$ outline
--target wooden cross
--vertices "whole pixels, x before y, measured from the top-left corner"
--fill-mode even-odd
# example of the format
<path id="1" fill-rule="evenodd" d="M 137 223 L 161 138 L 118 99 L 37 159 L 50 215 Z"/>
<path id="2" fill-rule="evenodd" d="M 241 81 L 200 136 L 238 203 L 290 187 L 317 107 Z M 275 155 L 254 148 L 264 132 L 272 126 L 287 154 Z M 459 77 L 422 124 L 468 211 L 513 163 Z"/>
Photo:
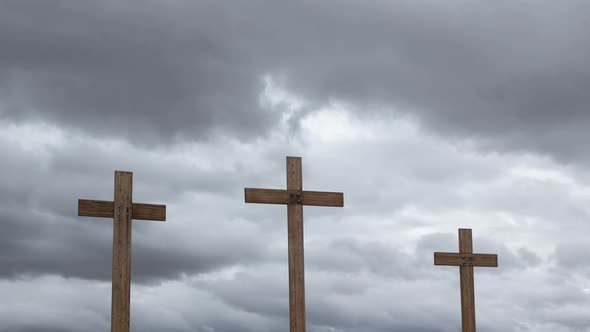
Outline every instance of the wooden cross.
<path id="1" fill-rule="evenodd" d="M 132 203 L 132 172 L 115 171 L 114 201 L 103 201 L 78 199 L 78 216 L 114 218 L 112 273 L 112 299 L 111 332 L 129 332 L 130 303 L 131 243 L 131 229 L 132 219 L 166 221 L 166 205 L 160 205 L 136 203 Z"/>
<path id="2" fill-rule="evenodd" d="M 303 205 L 343 207 L 343 193 L 330 192 L 302 191 L 302 169 L 300 157 L 287 157 L 287 189 L 263 189 L 245 188 L 245 203 L 287 204 L 288 227 L 288 249 L 290 328 L 290 332 L 305 332 L 305 301 L 304 278 L 304 252 L 303 229 Z"/>
<path id="3" fill-rule="evenodd" d="M 472 242 L 472 229 L 459 229 L 459 253 L 434 252 L 434 265 L 460 266 L 461 311 L 462 315 L 462 332 L 476 332 L 475 314 L 474 279 L 473 266 L 490 267 L 498 267 L 497 254 L 474 254 Z"/>

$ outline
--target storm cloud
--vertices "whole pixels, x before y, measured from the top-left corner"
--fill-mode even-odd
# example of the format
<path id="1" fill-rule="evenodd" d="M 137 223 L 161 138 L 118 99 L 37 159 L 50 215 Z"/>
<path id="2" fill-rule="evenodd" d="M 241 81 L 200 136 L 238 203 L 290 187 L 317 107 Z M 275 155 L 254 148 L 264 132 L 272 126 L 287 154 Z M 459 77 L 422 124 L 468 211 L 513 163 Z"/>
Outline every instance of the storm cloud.
<path id="1" fill-rule="evenodd" d="M 499 254 L 499 268 L 475 268 L 478 331 L 588 331 L 590 269 L 587 262 L 590 186 L 588 163 L 590 118 L 589 34 L 590 4 L 582 1 L 498 1 L 487 4 L 463 1 L 321 1 L 185 1 L 103 2 L 8 0 L 0 4 L 0 295 L 0 331 L 105 331 L 110 325 L 112 220 L 77 217 L 77 199 L 113 200 L 113 170 L 134 171 L 133 201 L 167 205 L 167 222 L 133 221 L 131 330 L 135 331 L 272 332 L 288 330 L 287 224 L 285 206 L 244 204 L 243 187 L 285 188 L 285 156 L 302 156 L 304 190 L 344 191 L 345 208 L 305 207 L 305 236 L 307 327 L 309 332 L 456 331 L 460 329 L 459 268 L 433 266 L 433 251 L 457 252 L 457 228 L 473 228 L 474 252 Z"/>

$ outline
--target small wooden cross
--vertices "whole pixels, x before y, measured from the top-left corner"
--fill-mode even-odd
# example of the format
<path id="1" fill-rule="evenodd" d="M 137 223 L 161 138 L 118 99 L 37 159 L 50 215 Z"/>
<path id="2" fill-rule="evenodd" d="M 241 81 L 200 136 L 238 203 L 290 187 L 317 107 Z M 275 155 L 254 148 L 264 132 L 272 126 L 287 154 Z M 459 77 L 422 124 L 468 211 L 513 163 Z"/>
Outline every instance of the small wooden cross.
<path id="1" fill-rule="evenodd" d="M 461 311 L 462 313 L 462 332 L 476 332 L 475 314 L 474 279 L 473 266 L 490 267 L 498 267 L 497 254 L 474 254 L 472 242 L 472 229 L 459 229 L 459 253 L 434 252 L 434 265 L 460 266 Z"/>
<path id="2" fill-rule="evenodd" d="M 245 188 L 245 203 L 287 204 L 288 222 L 288 251 L 289 273 L 289 292 L 290 326 L 290 332 L 305 332 L 305 301 L 304 278 L 304 252 L 303 229 L 303 205 L 339 207 L 343 207 L 343 193 L 330 192 L 302 191 L 302 169 L 300 157 L 287 157 L 287 189 L 263 189 Z"/>
<path id="3" fill-rule="evenodd" d="M 78 199 L 78 216 L 114 218 L 112 273 L 112 299 L 111 332 L 129 332 L 130 303 L 131 243 L 131 229 L 132 219 L 166 221 L 166 205 L 160 205 L 136 203 L 132 203 L 132 172 L 115 171 L 114 201 L 103 201 Z"/>

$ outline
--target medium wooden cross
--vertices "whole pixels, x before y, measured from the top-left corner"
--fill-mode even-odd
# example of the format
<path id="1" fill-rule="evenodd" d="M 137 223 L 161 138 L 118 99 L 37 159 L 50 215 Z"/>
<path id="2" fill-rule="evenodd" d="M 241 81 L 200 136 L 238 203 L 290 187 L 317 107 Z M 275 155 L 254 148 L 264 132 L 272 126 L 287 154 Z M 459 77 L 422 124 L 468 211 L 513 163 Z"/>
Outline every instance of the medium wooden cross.
<path id="1" fill-rule="evenodd" d="M 112 299 L 111 332 L 129 332 L 130 303 L 131 243 L 131 229 L 132 219 L 154 220 L 165 221 L 166 217 L 166 205 L 160 205 L 136 203 L 132 203 L 132 172 L 115 171 L 114 201 L 103 201 L 78 199 L 78 216 L 114 218 L 112 273 Z"/>
<path id="2" fill-rule="evenodd" d="M 498 267 L 497 254 L 474 254 L 472 242 L 472 229 L 459 229 L 459 253 L 434 252 L 434 265 L 460 266 L 461 311 L 462 315 L 462 332 L 476 332 L 475 314 L 474 279 L 473 266 L 490 267 Z"/>
<path id="3" fill-rule="evenodd" d="M 252 203 L 281 204 L 287 205 L 288 227 L 288 249 L 290 328 L 290 332 L 305 332 L 305 301 L 304 278 L 304 252 L 303 229 L 303 205 L 343 207 L 343 193 L 330 192 L 302 191 L 302 169 L 300 157 L 287 157 L 287 190 L 245 188 L 245 203 Z"/>

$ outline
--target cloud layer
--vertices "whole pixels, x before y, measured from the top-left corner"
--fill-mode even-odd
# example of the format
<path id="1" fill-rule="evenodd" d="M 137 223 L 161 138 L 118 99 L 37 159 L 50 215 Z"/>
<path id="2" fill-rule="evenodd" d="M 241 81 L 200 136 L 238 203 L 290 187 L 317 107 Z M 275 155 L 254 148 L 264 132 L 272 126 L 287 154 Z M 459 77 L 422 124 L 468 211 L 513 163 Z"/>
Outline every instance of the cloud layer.
<path id="1" fill-rule="evenodd" d="M 147 1 L 142 4 L 114 1 L 96 3 L 7 1 L 0 12 L 0 151 L 2 158 L 0 185 L 0 331 L 78 331 L 81 323 L 91 332 L 109 329 L 112 220 L 76 217 L 77 198 L 112 200 L 113 170 L 134 171 L 134 202 L 167 204 L 167 222 L 133 222 L 132 295 L 132 331 L 272 332 L 288 330 L 287 232 L 285 206 L 244 204 L 243 187 L 285 188 L 285 155 L 303 156 L 304 189 L 345 192 L 345 208 L 305 207 L 305 234 L 307 326 L 309 332 L 457 331 L 460 327 L 459 269 L 433 266 L 433 251 L 457 251 L 457 228 L 473 228 L 475 251 L 499 255 L 499 268 L 476 268 L 477 323 L 480 331 L 574 332 L 588 330 L 590 269 L 587 263 L 590 177 L 587 166 L 588 103 L 584 88 L 588 83 L 587 3 L 576 1 L 530 3 L 526 1 L 479 4 L 468 2 L 320 2 Z"/>

